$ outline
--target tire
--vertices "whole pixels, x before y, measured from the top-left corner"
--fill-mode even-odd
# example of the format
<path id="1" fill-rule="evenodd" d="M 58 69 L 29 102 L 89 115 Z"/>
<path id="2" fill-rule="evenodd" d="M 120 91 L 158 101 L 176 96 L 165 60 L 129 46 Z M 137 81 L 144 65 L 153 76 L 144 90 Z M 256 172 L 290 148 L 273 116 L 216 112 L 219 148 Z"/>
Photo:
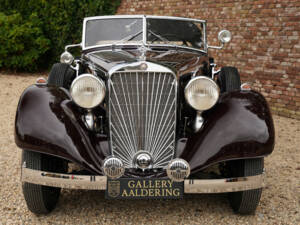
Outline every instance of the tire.
<path id="1" fill-rule="evenodd" d="M 240 76 L 239 72 L 238 72 L 237 68 L 233 67 L 222 67 L 217 81 L 220 87 L 220 89 L 221 93 L 226 92 L 228 92 L 236 90 L 240 90 L 241 83 Z"/>
<path id="2" fill-rule="evenodd" d="M 22 185 L 23 193 L 28 209 L 32 212 L 36 214 L 46 214 L 51 212 L 55 207 L 58 201 L 60 194 L 60 188 L 46 186 L 34 184 L 23 182 Z M 60 173 L 65 173 L 67 170 L 67 164 L 64 160 L 50 156 L 46 155 L 40 153 L 23 150 L 22 153 L 22 166 L 25 161 L 27 168 Z"/>
<path id="3" fill-rule="evenodd" d="M 75 77 L 76 76 L 75 72 L 68 64 L 62 63 L 57 63 L 53 65 L 48 78 L 48 85 L 56 86 L 59 87 L 63 87 L 67 89 L 69 89 L 72 81 Z"/>
<path id="4" fill-rule="evenodd" d="M 259 203 L 262 191 L 262 187 L 258 189 L 250 190 L 238 192 L 232 192 L 228 194 L 230 204 L 234 212 L 241 214 L 253 214 L 255 211 Z M 235 177 L 239 177 L 257 175 L 262 174 L 264 166 L 264 158 L 258 158 L 254 159 L 236 160 L 229 163 L 229 171 L 230 176 Z"/>

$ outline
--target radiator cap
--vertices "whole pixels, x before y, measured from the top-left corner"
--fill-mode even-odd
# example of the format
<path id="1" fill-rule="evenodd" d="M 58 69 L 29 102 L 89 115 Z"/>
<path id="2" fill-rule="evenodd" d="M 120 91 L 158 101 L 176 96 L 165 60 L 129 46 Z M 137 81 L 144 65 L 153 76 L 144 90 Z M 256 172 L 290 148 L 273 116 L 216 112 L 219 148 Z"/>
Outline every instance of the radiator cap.
<path id="1" fill-rule="evenodd" d="M 133 159 L 133 163 L 134 167 L 139 168 L 145 170 L 143 169 L 148 169 L 152 168 L 153 164 L 152 156 L 151 156 L 149 152 L 141 150 L 140 149 L 135 155 Z"/>

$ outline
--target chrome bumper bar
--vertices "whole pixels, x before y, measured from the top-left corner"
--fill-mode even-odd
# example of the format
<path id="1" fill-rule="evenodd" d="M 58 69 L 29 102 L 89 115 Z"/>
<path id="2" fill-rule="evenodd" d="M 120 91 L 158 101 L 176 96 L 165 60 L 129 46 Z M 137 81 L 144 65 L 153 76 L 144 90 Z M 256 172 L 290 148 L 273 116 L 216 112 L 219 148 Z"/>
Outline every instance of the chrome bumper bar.
<path id="1" fill-rule="evenodd" d="M 76 189 L 104 190 L 106 189 L 106 184 L 107 180 L 106 176 L 77 175 L 56 173 L 48 172 L 26 168 L 22 167 L 21 181 L 36 184 L 56 187 Z M 265 186 L 265 172 L 264 174 L 253 176 L 236 178 L 216 179 L 186 179 L 184 182 L 184 193 L 218 193 L 231 192 L 242 191 L 261 188 Z"/>

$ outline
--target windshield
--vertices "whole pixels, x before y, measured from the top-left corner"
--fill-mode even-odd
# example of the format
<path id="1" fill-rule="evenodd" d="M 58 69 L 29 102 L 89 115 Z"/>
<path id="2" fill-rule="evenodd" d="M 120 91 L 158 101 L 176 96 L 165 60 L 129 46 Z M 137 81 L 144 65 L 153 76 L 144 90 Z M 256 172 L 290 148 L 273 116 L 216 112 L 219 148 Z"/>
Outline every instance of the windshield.
<path id="1" fill-rule="evenodd" d="M 152 18 L 147 20 L 147 44 L 163 44 L 178 45 L 191 47 L 198 48 L 203 48 L 203 27 L 202 23 L 197 23 L 193 21 L 177 20 L 176 20 Z"/>
<path id="2" fill-rule="evenodd" d="M 129 42 L 142 42 L 143 36 L 143 23 L 142 18 L 114 18 L 110 19 L 106 19 L 88 20 L 86 24 L 86 28 L 85 47 L 108 44 L 116 44 L 124 41 Z"/>
<path id="3" fill-rule="evenodd" d="M 178 18 L 141 16 L 139 17 L 123 18 L 118 17 L 100 18 L 102 17 L 94 18 L 87 18 L 85 26 L 84 37 L 84 48 L 95 46 L 118 44 L 134 44 L 156 45 L 173 45 L 194 48 L 204 50 L 205 38 L 204 36 L 205 22 L 197 20 Z M 145 40 L 143 40 L 144 30 L 146 30 Z M 145 29 L 142 27 L 146 25 Z"/>

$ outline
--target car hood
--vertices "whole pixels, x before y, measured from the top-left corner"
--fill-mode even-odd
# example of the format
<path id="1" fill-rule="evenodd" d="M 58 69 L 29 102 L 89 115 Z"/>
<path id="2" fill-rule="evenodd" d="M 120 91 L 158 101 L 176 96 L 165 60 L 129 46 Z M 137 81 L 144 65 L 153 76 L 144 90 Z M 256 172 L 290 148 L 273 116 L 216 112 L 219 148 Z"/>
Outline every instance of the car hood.
<path id="1" fill-rule="evenodd" d="M 125 50 L 107 50 L 93 51 L 88 53 L 83 56 L 88 61 L 92 62 L 95 66 L 100 67 L 101 70 L 107 72 L 114 67 L 120 64 L 137 62 L 140 61 L 147 61 L 156 63 L 165 66 L 169 68 L 179 75 L 194 71 L 199 69 L 199 67 L 205 64 L 208 65 L 208 58 L 206 54 L 197 52 L 192 52 L 181 50 L 174 50 L 170 49 L 168 50 L 162 49 L 142 51 L 138 49 L 131 49 Z"/>

